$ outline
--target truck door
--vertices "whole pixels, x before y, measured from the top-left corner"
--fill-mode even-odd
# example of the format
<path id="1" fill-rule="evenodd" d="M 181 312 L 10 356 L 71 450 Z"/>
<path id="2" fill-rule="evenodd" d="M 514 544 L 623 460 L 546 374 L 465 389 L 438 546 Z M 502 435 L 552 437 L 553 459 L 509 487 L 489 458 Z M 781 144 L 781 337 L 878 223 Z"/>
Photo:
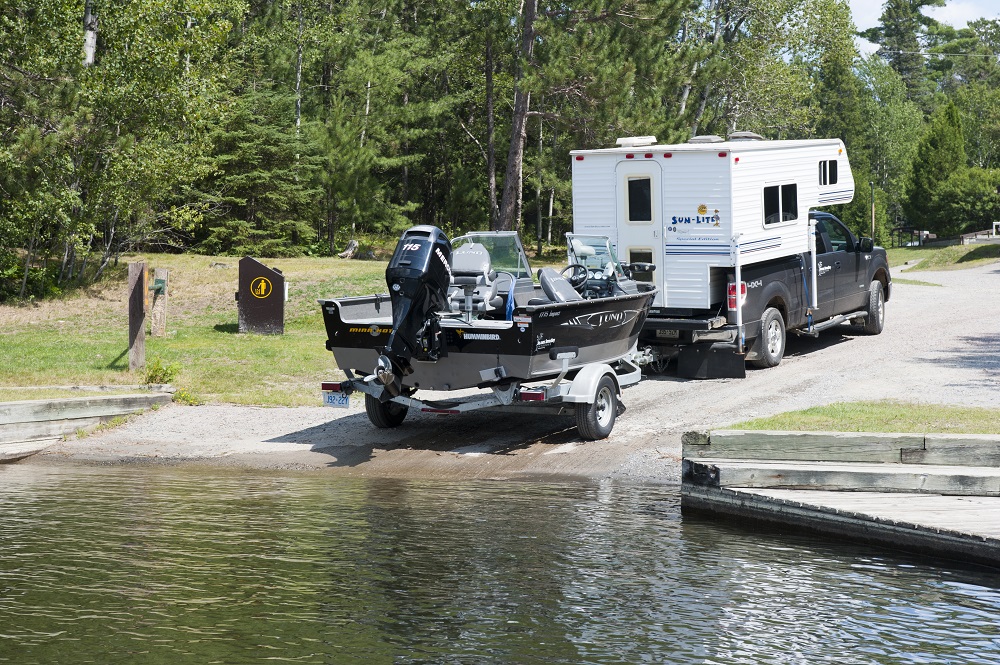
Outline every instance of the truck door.
<path id="1" fill-rule="evenodd" d="M 653 282 L 661 285 L 661 294 L 657 294 L 657 302 L 662 300 L 664 262 L 661 190 L 661 166 L 651 159 L 637 159 L 620 162 L 616 168 L 616 223 L 618 231 L 618 245 L 616 249 L 619 259 L 626 262 L 642 262 L 655 264 L 655 273 L 634 273 L 635 280 Z"/>
<path id="2" fill-rule="evenodd" d="M 825 219 L 816 219 L 817 280 L 817 300 L 819 311 L 814 315 L 817 321 L 835 315 L 836 279 L 839 258 L 839 253 L 834 250 L 828 232 L 828 226 Z"/>
<path id="3" fill-rule="evenodd" d="M 826 234 L 831 245 L 831 251 L 829 256 L 830 264 L 834 266 L 835 280 L 835 314 L 855 311 L 863 307 L 867 292 L 856 246 L 854 236 L 840 221 L 833 218 L 826 218 L 825 223 Z"/>

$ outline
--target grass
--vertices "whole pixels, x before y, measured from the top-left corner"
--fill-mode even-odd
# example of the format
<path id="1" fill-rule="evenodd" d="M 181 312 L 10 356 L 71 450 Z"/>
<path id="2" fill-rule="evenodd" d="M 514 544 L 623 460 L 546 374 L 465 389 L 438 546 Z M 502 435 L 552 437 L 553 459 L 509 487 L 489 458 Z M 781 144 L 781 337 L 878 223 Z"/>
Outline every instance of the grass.
<path id="1" fill-rule="evenodd" d="M 1000 244 L 981 244 L 979 245 L 959 245 L 892 248 L 887 250 L 890 267 L 895 267 L 903 265 L 908 261 L 920 259 L 920 263 L 907 269 L 907 273 L 928 270 L 948 270 L 969 268 L 996 262 L 1000 257 Z"/>
<path id="2" fill-rule="evenodd" d="M 943 285 L 939 284 L 920 280 L 914 280 L 910 279 L 893 277 L 892 281 L 894 285 L 895 284 L 905 284 L 921 286 L 930 286 L 939 287 Z"/>
<path id="3" fill-rule="evenodd" d="M 945 406 L 890 401 L 837 403 L 753 420 L 733 425 L 731 429 L 791 431 L 897 432 L 908 433 L 1000 434 L 1000 410 L 984 408 Z"/>
<path id="4" fill-rule="evenodd" d="M 173 384 L 197 401 L 268 405 L 318 405 L 318 383 L 339 375 L 324 344 L 326 337 L 317 298 L 385 292 L 385 260 L 361 261 L 332 258 L 266 259 L 265 264 L 281 270 L 289 285 L 289 299 L 285 306 L 285 335 L 268 336 L 237 333 L 237 306 L 233 295 L 238 286 L 238 258 L 193 255 L 150 254 L 126 257 L 125 261 L 147 260 L 147 266 L 170 269 L 166 338 L 146 337 L 146 363 L 159 359 L 165 365 L 179 365 Z M 128 371 L 125 268 L 123 264 L 99 285 L 62 298 L 18 306 L 0 304 L 0 344 L 6 352 L 0 356 L 0 390 L 17 386 L 143 384 L 145 373 Z M 36 399 L 35 393 L 20 398 Z"/>

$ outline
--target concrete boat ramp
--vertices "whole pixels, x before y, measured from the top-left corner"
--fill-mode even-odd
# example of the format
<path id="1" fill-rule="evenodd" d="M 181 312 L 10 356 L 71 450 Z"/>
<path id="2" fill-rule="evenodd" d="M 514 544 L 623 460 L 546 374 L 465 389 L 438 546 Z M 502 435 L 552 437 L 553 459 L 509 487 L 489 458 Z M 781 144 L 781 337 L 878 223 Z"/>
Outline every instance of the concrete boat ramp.
<path id="1" fill-rule="evenodd" d="M 802 529 L 893 548 L 1000 567 L 1000 436 L 971 435 L 792 432 L 724 431 L 685 434 L 682 440 L 682 508 Z"/>

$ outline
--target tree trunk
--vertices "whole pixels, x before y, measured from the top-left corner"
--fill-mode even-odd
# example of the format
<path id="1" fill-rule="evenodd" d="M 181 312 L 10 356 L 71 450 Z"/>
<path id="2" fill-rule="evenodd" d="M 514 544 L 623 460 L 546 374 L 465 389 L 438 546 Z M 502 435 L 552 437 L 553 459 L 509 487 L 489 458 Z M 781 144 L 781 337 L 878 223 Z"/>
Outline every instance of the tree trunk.
<path id="1" fill-rule="evenodd" d="M 298 4 L 298 22 L 297 45 L 296 70 L 295 95 L 295 121 L 296 135 L 299 131 L 301 122 L 301 103 L 302 99 L 301 90 L 302 66 L 303 56 L 303 26 L 302 3 L 300 0 Z"/>
<path id="2" fill-rule="evenodd" d="M 37 223 L 32 230 L 32 234 L 29 243 L 25 260 L 23 276 L 19 294 L 19 298 L 23 299 L 25 297 L 27 280 L 31 263 L 34 257 L 34 251 L 37 234 Z"/>
<path id="3" fill-rule="evenodd" d="M 533 55 L 534 32 L 533 27 L 536 10 L 537 0 L 527 0 L 525 4 L 521 51 L 522 61 L 518 66 L 515 81 L 515 97 L 511 136 L 505 175 L 504 187 L 498 223 L 499 230 L 513 230 L 515 223 L 515 216 L 520 214 L 519 201 L 521 194 L 521 177 L 526 136 L 526 123 L 530 102 L 530 93 L 522 90 L 523 76 L 523 66 L 531 63 Z"/>
<path id="4" fill-rule="evenodd" d="M 498 230 L 499 212 L 497 200 L 496 173 L 495 119 L 494 114 L 493 64 L 492 39 L 488 35 L 486 43 L 486 53 L 485 57 L 487 134 L 487 174 L 489 194 L 489 225 L 491 230 Z"/>
<path id="5" fill-rule="evenodd" d="M 83 49 L 84 55 L 83 65 L 86 67 L 93 65 L 95 60 L 98 31 L 98 21 L 93 9 L 93 4 L 92 0 L 87 0 L 85 5 L 84 26 L 84 45 Z"/>

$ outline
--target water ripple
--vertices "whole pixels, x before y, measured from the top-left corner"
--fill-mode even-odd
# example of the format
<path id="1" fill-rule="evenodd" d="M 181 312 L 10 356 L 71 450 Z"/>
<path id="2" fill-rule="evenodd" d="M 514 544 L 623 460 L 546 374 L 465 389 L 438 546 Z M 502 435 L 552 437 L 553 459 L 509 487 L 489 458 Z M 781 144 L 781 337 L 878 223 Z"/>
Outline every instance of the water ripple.
<path id="1" fill-rule="evenodd" d="M 1000 665 L 1000 573 L 959 569 L 826 540 L 757 532 L 682 516 L 674 488 L 609 484 L 447 483 L 334 479 L 320 474 L 290 475 L 163 468 L 57 469 L 7 464 L 0 473 L 0 663 L 246 663 L 264 661 L 299 663 L 719 663 L 835 663 L 842 664 L 951 663 Z"/>

